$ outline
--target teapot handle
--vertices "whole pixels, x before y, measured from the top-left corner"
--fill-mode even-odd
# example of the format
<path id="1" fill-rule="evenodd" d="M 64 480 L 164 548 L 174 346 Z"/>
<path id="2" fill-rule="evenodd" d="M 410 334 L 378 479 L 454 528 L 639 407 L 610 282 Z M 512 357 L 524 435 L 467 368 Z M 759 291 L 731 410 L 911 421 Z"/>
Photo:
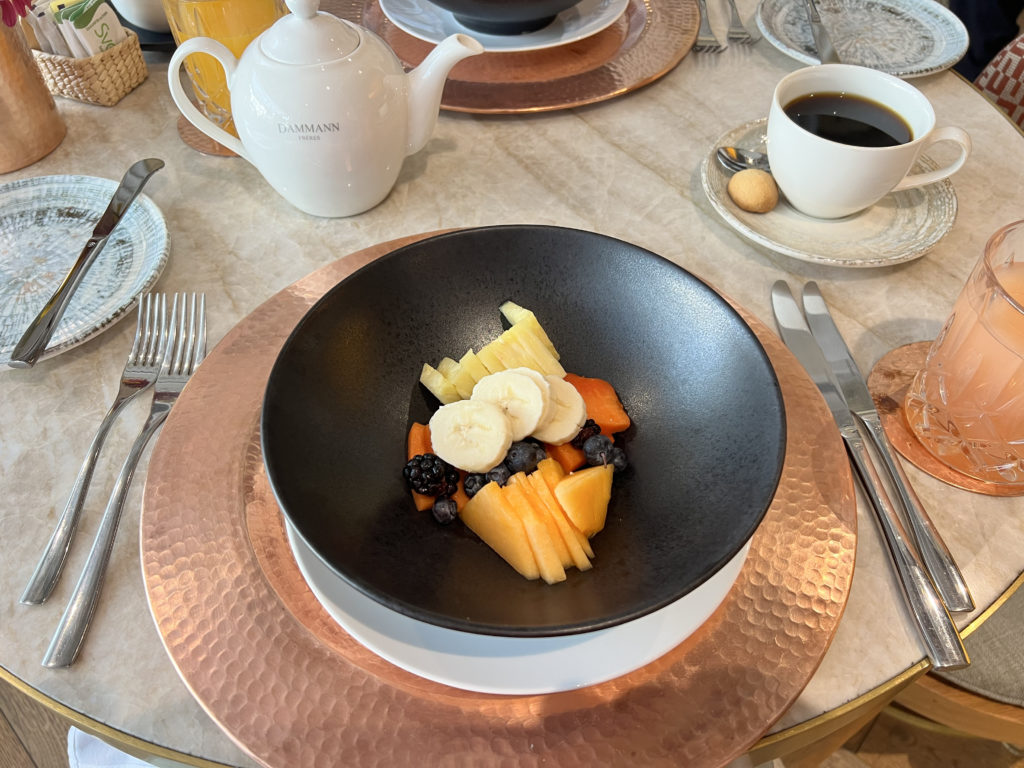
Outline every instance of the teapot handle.
<path id="1" fill-rule="evenodd" d="M 210 38 L 198 37 L 183 41 L 172 55 L 168 68 L 168 82 L 172 98 L 180 111 L 196 128 L 209 137 L 247 160 L 251 161 L 240 140 L 217 125 L 202 113 L 187 96 L 181 84 L 180 75 L 180 67 L 188 55 L 199 52 L 212 55 L 224 68 L 230 92 L 231 78 L 239 62 L 225 45 Z"/>

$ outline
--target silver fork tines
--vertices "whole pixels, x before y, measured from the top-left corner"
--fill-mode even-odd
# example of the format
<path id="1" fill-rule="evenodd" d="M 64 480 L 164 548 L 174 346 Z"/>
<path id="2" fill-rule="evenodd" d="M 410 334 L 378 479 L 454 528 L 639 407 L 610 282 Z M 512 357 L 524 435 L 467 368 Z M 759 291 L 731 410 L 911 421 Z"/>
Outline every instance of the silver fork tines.
<path id="1" fill-rule="evenodd" d="M 697 40 L 692 49 L 695 52 L 701 53 L 705 52 L 712 53 L 717 53 L 725 50 L 725 47 L 714 34 L 710 25 L 707 7 L 705 0 L 698 0 L 700 15 L 700 23 Z"/>
<path id="2" fill-rule="evenodd" d="M 134 341 L 121 375 L 118 392 L 93 438 L 64 510 L 20 599 L 22 604 L 40 604 L 49 597 L 60 576 L 75 533 L 99 454 L 113 422 L 127 404 L 156 381 L 160 365 L 166 327 L 156 313 L 163 297 L 144 294 L 139 303 Z"/>
<path id="3" fill-rule="evenodd" d="M 754 38 L 743 25 L 736 5 L 735 0 L 728 0 L 730 11 L 730 22 L 727 34 L 727 40 L 743 45 L 754 43 Z"/>
<path id="4" fill-rule="evenodd" d="M 173 300 L 160 371 L 154 386 L 153 402 L 146 422 L 132 446 L 113 489 L 83 571 L 56 630 L 42 663 L 45 667 L 67 667 L 75 661 L 97 604 L 107 563 L 109 559 L 121 513 L 136 465 L 148 441 L 163 422 L 177 398 L 206 354 L 205 295 L 176 294 Z M 166 299 L 161 302 L 161 312 L 166 314 Z"/>

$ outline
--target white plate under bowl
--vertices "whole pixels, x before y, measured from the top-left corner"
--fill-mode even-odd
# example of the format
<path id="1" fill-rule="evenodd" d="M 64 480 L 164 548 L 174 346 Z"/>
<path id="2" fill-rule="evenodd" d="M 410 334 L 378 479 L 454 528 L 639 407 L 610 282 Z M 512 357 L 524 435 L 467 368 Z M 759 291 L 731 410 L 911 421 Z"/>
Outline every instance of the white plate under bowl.
<path id="1" fill-rule="evenodd" d="M 960 19 L 936 0 L 818 0 L 820 16 L 843 63 L 869 67 L 903 78 L 920 77 L 942 71 L 954 65 L 967 52 L 968 34 Z M 756 22 L 764 37 L 779 50 L 802 63 L 814 65 L 820 63 L 803 0 L 762 0 L 756 11 Z"/>
<path id="2" fill-rule="evenodd" d="M 626 10 L 629 0 L 585 0 L 557 15 L 554 21 L 541 29 L 517 35 L 495 35 L 478 32 L 459 23 L 452 13 L 426 0 L 379 0 L 381 9 L 385 15 L 396 27 L 417 38 L 436 44 L 452 34 L 461 33 L 473 37 L 489 52 L 518 52 L 533 51 L 572 43 L 596 34 L 612 25 Z"/>
<path id="3" fill-rule="evenodd" d="M 289 543 L 301 572 L 316 598 L 342 628 L 371 651 L 404 670 L 433 681 L 466 690 L 498 694 L 529 695 L 571 690 L 603 682 L 636 670 L 670 651 L 701 626 L 724 600 L 742 568 L 749 549 L 749 542 L 711 578 L 678 601 L 643 617 L 604 630 L 564 636 L 529 638 L 472 634 L 425 623 L 396 612 L 359 592 L 327 567 L 286 520 Z"/>
<path id="4" fill-rule="evenodd" d="M 118 186 L 118 181 L 95 177 L 62 175 L 29 178 L 0 185 L 0 365 L 6 365 L 22 334 L 69 272 Z M 105 246 L 83 278 L 42 357 L 50 357 L 85 342 L 128 314 L 143 294 L 156 282 L 166 263 L 170 249 L 166 222 L 158 207 L 146 195 L 139 195 L 125 214 Z"/>
<path id="5" fill-rule="evenodd" d="M 869 209 L 844 218 L 831 220 L 813 218 L 796 210 L 782 197 L 774 210 L 763 214 L 747 212 L 735 205 L 726 189 L 731 174 L 723 170 L 715 158 L 718 146 L 730 146 L 765 151 L 766 118 L 742 125 L 724 134 L 711 147 L 701 166 L 701 180 L 704 191 L 713 207 L 731 227 L 750 240 L 773 251 L 801 260 L 841 267 L 867 268 L 892 265 L 921 257 L 950 231 L 956 218 L 957 200 L 953 186 L 948 179 L 913 189 L 890 193 Z M 928 157 L 920 156 L 915 171 L 933 171 L 937 167 Z"/>

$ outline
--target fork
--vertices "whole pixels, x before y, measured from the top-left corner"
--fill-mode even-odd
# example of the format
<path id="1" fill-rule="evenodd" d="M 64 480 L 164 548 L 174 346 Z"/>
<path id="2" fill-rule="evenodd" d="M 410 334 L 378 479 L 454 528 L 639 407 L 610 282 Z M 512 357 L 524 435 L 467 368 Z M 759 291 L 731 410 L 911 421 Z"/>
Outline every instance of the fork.
<path id="1" fill-rule="evenodd" d="M 731 15 L 730 22 L 727 33 L 727 40 L 743 45 L 754 43 L 754 38 L 743 25 L 736 5 L 735 0 L 728 0 Z"/>
<path id="2" fill-rule="evenodd" d="M 134 341 L 121 376 L 117 395 L 104 417 L 91 443 L 63 512 L 35 569 L 20 599 L 21 604 L 41 604 L 48 598 L 60 577 L 75 533 L 99 454 L 113 422 L 126 405 L 155 382 L 161 363 L 159 356 L 166 332 L 162 318 L 157 318 L 155 307 L 160 301 L 160 297 L 145 293 L 139 304 Z"/>
<path id="3" fill-rule="evenodd" d="M 698 0 L 700 12 L 700 23 L 697 40 L 692 49 L 695 52 L 701 53 L 705 52 L 712 53 L 717 53 L 723 51 L 726 46 L 722 44 L 714 34 L 710 25 L 707 7 L 706 0 Z"/>
<path id="4" fill-rule="evenodd" d="M 190 299 L 184 294 L 176 294 L 173 299 L 167 337 L 164 343 L 161 368 L 155 383 L 150 413 L 121 470 L 104 513 L 85 567 L 65 610 L 42 663 L 46 667 L 67 667 L 75 661 L 91 621 L 99 596 L 122 510 L 136 465 L 148 441 L 163 422 L 187 382 L 205 356 L 206 348 L 206 326 L 205 295 L 192 294 Z M 160 310 L 162 317 L 166 312 L 166 297 L 162 297 Z"/>

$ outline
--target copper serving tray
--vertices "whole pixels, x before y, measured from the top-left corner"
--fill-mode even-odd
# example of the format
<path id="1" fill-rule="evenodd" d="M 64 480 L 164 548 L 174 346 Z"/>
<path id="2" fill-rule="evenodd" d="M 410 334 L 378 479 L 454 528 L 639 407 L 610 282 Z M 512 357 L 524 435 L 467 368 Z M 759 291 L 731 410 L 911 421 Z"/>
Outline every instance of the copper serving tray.
<path id="1" fill-rule="evenodd" d="M 507 114 L 564 109 L 602 101 L 633 91 L 662 77 L 680 62 L 695 42 L 700 19 L 696 0 L 631 0 L 624 14 L 607 29 L 577 42 L 536 51 L 518 52 L 488 52 L 462 61 L 453 68 L 443 92 L 442 107 L 449 110 L 478 113 Z M 322 9 L 368 28 L 383 38 L 408 68 L 418 65 L 435 45 L 409 35 L 388 20 L 376 0 L 324 0 Z"/>
<path id="2" fill-rule="evenodd" d="M 505 697 L 460 690 L 422 679 L 383 660 L 353 640 L 328 615 L 305 584 L 292 557 L 262 463 L 258 427 L 263 388 L 281 345 L 308 308 L 334 284 L 371 260 L 423 235 L 372 247 L 324 267 L 270 299 L 235 327 L 206 359 L 168 418 L 151 460 L 141 522 L 142 565 L 150 608 L 169 656 L 196 699 L 228 735 L 259 763 L 270 766 L 497 764 L 579 766 L 718 766 L 745 752 L 791 706 L 817 668 L 837 629 L 851 587 L 856 545 L 856 501 L 844 447 L 817 389 L 776 336 L 748 313 L 742 313 L 764 345 L 779 377 L 787 410 L 788 448 L 779 489 L 734 587 L 716 613 L 681 645 L 650 665 L 612 681 L 560 694 Z"/>

